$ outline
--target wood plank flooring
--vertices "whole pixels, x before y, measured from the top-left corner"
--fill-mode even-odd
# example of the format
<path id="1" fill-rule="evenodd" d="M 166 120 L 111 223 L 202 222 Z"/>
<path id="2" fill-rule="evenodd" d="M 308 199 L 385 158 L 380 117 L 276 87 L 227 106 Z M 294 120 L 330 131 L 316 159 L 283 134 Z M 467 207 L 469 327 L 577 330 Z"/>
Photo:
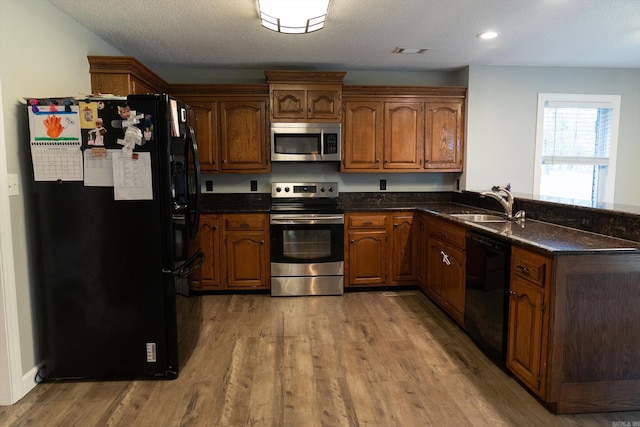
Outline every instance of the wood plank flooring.
<path id="1" fill-rule="evenodd" d="M 202 296 L 204 323 L 198 345 L 178 379 L 171 381 L 142 381 L 47 383 L 39 385 L 15 405 L 0 407 L 0 426 L 11 426 L 385 426 L 585 426 L 640 425 L 640 412 L 630 412 L 557 416 L 549 412 L 513 379 L 487 360 L 464 333 L 419 291 L 354 292 L 339 296 L 274 298 L 263 294 Z"/>

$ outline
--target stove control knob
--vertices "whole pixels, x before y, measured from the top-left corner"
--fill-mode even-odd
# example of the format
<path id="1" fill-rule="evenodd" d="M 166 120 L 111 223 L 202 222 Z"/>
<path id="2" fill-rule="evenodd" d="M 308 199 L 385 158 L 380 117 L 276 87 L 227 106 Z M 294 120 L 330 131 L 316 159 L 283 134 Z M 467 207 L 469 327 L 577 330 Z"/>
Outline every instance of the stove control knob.
<path id="1" fill-rule="evenodd" d="M 321 192 L 325 192 L 325 188 L 323 187 L 321 187 L 320 190 Z"/>
<path id="2" fill-rule="evenodd" d="M 276 187 L 276 192 L 278 192 L 278 193 L 282 191 L 281 187 Z"/>
<path id="3" fill-rule="evenodd" d="M 329 192 L 333 192 L 334 191 L 333 187 L 329 187 L 328 190 Z"/>
<path id="4" fill-rule="evenodd" d="M 285 187 L 284 191 L 285 189 L 285 192 L 289 192 L 290 190 L 290 188 L 289 187 Z"/>

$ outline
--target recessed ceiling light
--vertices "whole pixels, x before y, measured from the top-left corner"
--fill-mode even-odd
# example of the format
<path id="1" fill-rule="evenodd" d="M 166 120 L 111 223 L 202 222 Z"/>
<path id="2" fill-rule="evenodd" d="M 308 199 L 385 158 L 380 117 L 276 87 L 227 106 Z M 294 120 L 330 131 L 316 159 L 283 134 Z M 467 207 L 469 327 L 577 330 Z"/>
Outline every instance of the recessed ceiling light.
<path id="1" fill-rule="evenodd" d="M 424 53 L 429 49 L 423 48 L 414 48 L 400 47 L 396 47 L 393 51 L 393 53 L 406 54 L 420 54 Z"/>
<path id="2" fill-rule="evenodd" d="M 481 39 L 493 39 L 498 37 L 499 35 L 499 33 L 497 32 L 491 31 L 487 31 L 478 34 L 475 36 Z"/>

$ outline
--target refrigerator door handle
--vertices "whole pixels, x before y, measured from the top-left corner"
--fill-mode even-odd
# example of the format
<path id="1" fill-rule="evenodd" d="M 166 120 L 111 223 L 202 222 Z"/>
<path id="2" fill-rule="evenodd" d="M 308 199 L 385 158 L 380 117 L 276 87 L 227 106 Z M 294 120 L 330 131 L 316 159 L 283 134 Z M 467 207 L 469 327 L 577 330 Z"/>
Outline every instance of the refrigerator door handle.
<path id="1" fill-rule="evenodd" d="M 191 273 L 201 267 L 204 262 L 205 258 L 204 253 L 199 249 L 198 251 L 176 269 L 172 272 L 174 276 L 181 277 L 187 277 Z"/>
<path id="2" fill-rule="evenodd" d="M 186 134 L 187 144 L 187 150 L 191 150 L 191 158 L 193 163 L 195 195 L 194 194 L 193 206 L 189 206 L 189 213 L 188 217 L 190 238 L 196 238 L 198 232 L 201 209 L 201 169 L 198 154 L 198 150 L 195 133 L 191 127 L 189 126 Z"/>

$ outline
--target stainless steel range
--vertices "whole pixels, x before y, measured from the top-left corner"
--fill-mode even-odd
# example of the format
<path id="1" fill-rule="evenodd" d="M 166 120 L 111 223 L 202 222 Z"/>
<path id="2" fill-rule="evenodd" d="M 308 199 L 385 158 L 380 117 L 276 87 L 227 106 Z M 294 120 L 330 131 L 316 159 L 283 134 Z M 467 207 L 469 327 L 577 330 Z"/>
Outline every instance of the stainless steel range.
<path id="1" fill-rule="evenodd" d="M 338 208 L 338 187 L 336 182 L 307 182 L 305 183 L 272 183 L 272 202 L 270 218 L 271 251 L 270 255 L 271 267 L 271 296 L 330 295 L 343 295 L 344 288 L 344 215 L 342 210 Z"/>

